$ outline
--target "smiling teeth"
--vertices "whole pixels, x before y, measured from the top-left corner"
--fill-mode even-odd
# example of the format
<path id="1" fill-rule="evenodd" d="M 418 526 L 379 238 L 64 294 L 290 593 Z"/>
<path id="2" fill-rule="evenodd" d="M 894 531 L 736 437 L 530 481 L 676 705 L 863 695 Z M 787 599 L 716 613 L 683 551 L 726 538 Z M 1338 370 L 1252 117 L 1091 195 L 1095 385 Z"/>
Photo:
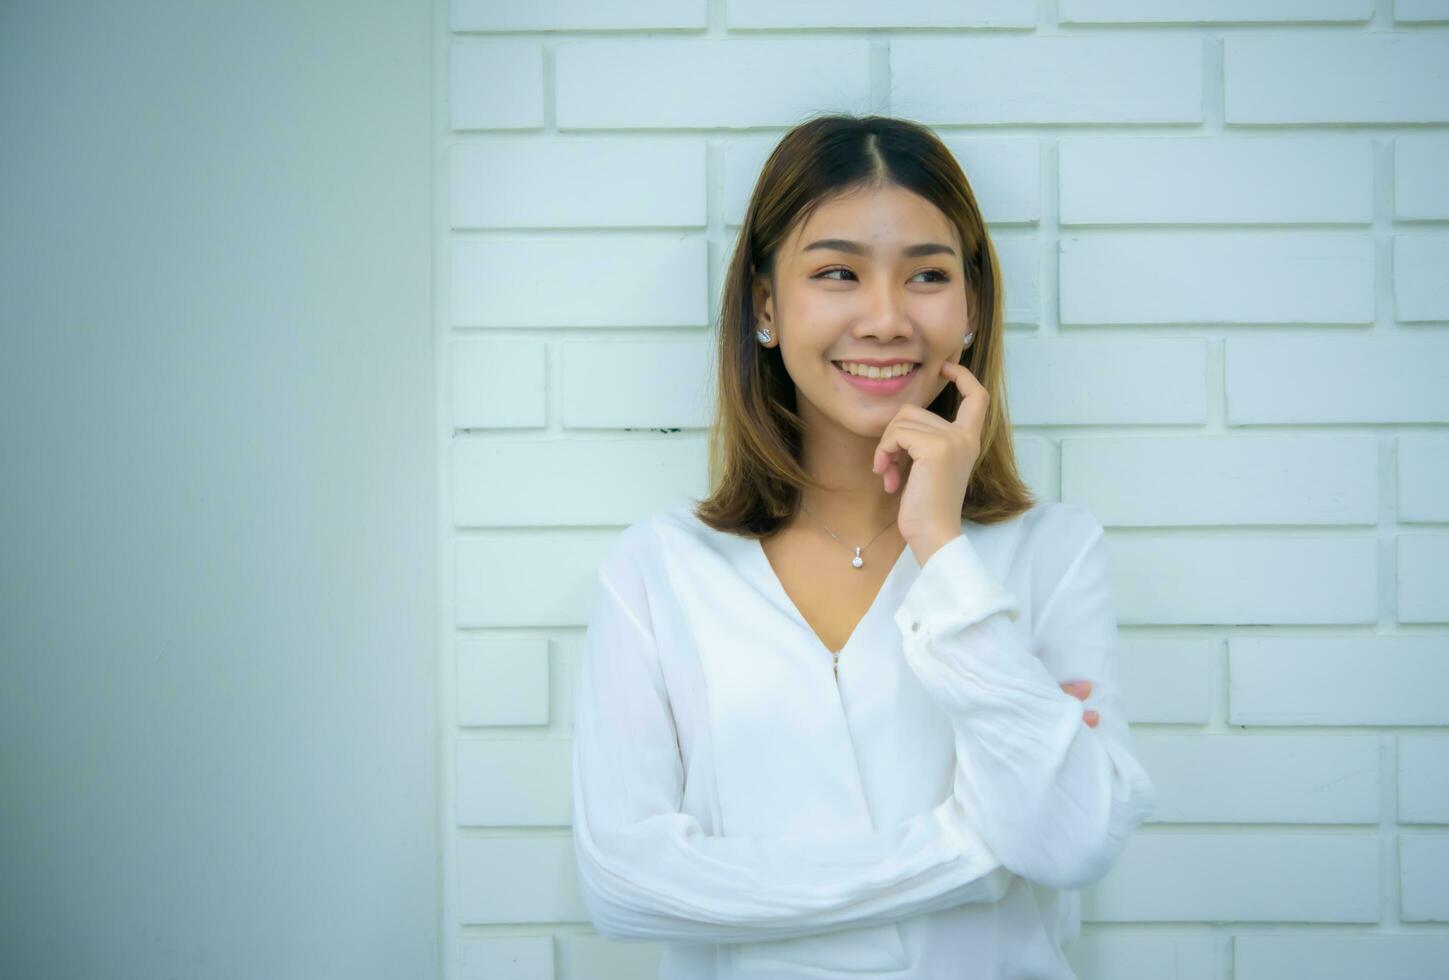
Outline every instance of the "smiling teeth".
<path id="1" fill-rule="evenodd" d="M 838 366 L 847 373 L 859 376 L 878 379 L 889 378 L 909 373 L 917 366 L 913 363 L 902 363 L 883 367 L 859 364 L 854 362 L 837 362 Z"/>

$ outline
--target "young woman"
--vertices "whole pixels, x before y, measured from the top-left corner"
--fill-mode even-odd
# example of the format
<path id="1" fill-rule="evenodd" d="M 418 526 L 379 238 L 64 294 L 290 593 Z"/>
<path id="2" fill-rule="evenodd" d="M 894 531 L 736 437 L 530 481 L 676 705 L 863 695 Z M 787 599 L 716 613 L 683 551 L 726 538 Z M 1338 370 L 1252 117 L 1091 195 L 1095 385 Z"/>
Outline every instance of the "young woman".
<path id="1" fill-rule="evenodd" d="M 1016 472 L 1003 388 L 1003 291 L 994 251 L 969 183 L 948 149 L 926 127 L 888 118 L 821 117 L 790 130 L 763 165 L 723 288 L 709 496 L 627 527 L 600 564 L 576 690 L 573 835 L 581 894 L 597 931 L 608 938 L 665 942 L 660 978 L 1073 978 L 1061 948 L 1080 932 L 1079 890 L 1106 875 L 1132 833 L 1154 810 L 1155 788 L 1132 753 L 1116 675 L 1116 623 L 1102 526 L 1082 506 L 1033 500 Z"/>

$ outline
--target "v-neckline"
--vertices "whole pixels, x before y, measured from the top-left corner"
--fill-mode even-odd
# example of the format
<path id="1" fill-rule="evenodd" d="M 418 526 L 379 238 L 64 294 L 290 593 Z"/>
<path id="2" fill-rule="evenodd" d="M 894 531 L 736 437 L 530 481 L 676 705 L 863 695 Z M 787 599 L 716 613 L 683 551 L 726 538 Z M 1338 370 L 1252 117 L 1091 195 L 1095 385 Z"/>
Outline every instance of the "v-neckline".
<path id="1" fill-rule="evenodd" d="M 830 655 L 836 662 L 861 633 L 893 586 L 902 568 L 913 554 L 908 543 L 903 546 L 866 610 L 857 621 L 839 650 L 831 650 L 802 613 L 783 585 L 759 538 L 753 538 L 749 548 L 762 568 L 770 588 L 775 593 L 776 597 L 811 638 L 816 647 Z"/>

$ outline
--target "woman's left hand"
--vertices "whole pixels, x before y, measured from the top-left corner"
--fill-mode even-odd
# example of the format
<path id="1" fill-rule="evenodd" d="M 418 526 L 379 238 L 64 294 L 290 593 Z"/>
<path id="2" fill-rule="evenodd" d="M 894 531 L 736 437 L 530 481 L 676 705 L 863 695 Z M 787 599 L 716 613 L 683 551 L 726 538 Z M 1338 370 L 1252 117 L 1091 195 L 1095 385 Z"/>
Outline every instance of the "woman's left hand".
<path id="1" fill-rule="evenodd" d="M 961 400 L 954 421 L 948 421 L 925 408 L 911 403 L 903 404 L 886 427 L 873 459 L 872 471 L 883 476 L 886 493 L 893 493 L 905 482 L 898 513 L 898 527 L 922 566 L 939 547 L 961 534 L 961 510 L 968 482 L 979 456 L 982 426 L 990 395 L 965 366 L 949 360 L 941 365 L 941 373 L 960 388 Z"/>
<path id="2" fill-rule="evenodd" d="M 1090 695 L 1093 686 L 1090 680 L 1080 680 L 1059 684 L 1062 690 L 1083 701 Z M 1097 711 L 1089 709 L 1084 714 L 1084 721 L 1088 727 L 1096 728 L 1099 724 L 1100 716 Z"/>

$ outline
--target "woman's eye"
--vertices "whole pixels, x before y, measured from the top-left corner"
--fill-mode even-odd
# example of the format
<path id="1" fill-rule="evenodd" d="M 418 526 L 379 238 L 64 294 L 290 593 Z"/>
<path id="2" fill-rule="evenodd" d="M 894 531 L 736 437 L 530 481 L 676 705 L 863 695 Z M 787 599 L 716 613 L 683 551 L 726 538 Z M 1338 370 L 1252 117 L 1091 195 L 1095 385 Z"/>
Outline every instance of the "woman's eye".
<path id="1" fill-rule="evenodd" d="M 850 275 L 853 279 L 854 275 L 852 271 L 844 267 L 835 267 L 823 271 L 815 276 L 815 278 L 832 278 L 832 273 L 838 272 Z M 950 276 L 942 270 L 926 270 L 917 275 L 929 275 L 938 277 L 932 281 L 940 282 L 945 282 L 950 281 Z M 834 279 L 834 281 L 845 281 L 841 279 Z"/>

